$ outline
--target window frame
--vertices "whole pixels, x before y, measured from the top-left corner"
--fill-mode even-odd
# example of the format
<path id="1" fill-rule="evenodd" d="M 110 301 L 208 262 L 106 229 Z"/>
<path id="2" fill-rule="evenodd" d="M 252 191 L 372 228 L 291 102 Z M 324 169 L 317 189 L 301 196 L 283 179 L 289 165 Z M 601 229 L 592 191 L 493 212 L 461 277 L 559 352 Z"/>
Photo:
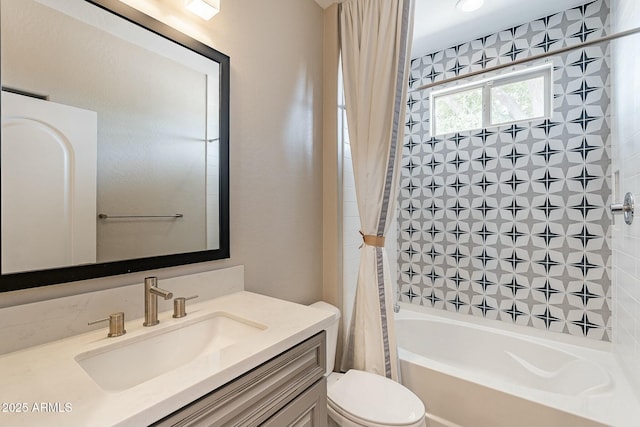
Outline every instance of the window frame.
<path id="1" fill-rule="evenodd" d="M 481 129 L 506 125 L 529 121 L 547 119 L 551 118 L 553 110 L 553 64 L 551 62 L 541 65 L 535 66 L 460 85 L 431 92 L 429 97 L 430 113 L 430 135 L 433 136 L 443 135 L 448 133 L 474 130 L 477 128 L 465 128 L 443 133 L 436 133 L 436 126 L 437 124 L 435 102 L 438 97 L 453 95 L 460 92 L 464 92 L 479 88 L 482 88 L 482 94 Z M 544 100 L 544 111 L 543 115 L 524 119 L 495 123 L 491 121 L 491 88 L 529 80 L 539 77 L 543 77 L 544 86 L 543 90 Z"/>

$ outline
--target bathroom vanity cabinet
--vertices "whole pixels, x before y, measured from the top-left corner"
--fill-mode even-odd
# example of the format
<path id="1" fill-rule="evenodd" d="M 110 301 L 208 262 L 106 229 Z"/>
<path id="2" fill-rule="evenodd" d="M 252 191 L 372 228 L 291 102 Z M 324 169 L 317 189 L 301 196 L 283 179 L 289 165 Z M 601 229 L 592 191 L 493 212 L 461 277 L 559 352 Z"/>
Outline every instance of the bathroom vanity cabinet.
<path id="1" fill-rule="evenodd" d="M 157 427 L 178 426 L 258 426 L 281 427 L 289 426 L 320 427 L 326 425 L 327 415 L 326 380 L 324 376 L 326 368 L 325 332 L 323 331 L 294 346 L 238 378 L 206 395 L 152 425 Z"/>
<path id="2" fill-rule="evenodd" d="M 14 427 L 51 426 L 105 426 L 134 427 L 154 425 L 161 426 L 324 426 L 326 422 L 326 355 L 325 330 L 332 321 L 332 313 L 245 291 L 239 291 L 190 305 L 189 316 L 173 319 L 171 310 L 159 314 L 160 324 L 150 328 L 143 326 L 143 317 L 128 322 L 126 335 L 109 339 L 104 328 L 2 355 L 0 366 L 0 399 L 4 402 L 22 402 L 16 408 L 32 408 L 35 402 L 59 402 L 61 408 L 69 408 L 67 412 L 34 410 L 0 413 L 0 424 Z M 34 384 L 52 384 L 56 387 L 35 387 Z"/>

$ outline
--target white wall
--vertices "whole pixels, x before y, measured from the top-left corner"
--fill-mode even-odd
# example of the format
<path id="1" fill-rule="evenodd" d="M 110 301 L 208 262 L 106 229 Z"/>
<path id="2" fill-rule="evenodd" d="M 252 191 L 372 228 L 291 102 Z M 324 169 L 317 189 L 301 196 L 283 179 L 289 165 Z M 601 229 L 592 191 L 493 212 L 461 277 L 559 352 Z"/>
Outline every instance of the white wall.
<path id="1" fill-rule="evenodd" d="M 637 118 L 640 113 L 638 62 L 640 55 L 640 35 L 635 35 L 613 42 L 611 58 L 613 103 L 612 122 L 613 172 L 615 184 L 614 189 L 614 198 L 621 203 L 624 193 L 631 191 L 636 199 L 636 212 L 638 212 L 638 199 L 640 195 L 640 123 Z M 636 391 L 640 389 L 640 220 L 636 214 L 635 222 L 629 226 L 625 224 L 621 216 L 616 216 L 612 234 L 613 248 L 613 334 L 614 352 L 621 362 L 628 376 L 635 383 Z M 611 0 L 611 24 L 613 33 L 640 26 L 640 3 L 636 0 Z"/>
<path id="2" fill-rule="evenodd" d="M 136 0 L 138 7 L 145 7 L 166 22 L 231 56 L 231 126 L 230 133 L 231 259 L 155 271 L 162 278 L 243 264 L 245 268 L 245 289 L 298 302 L 309 303 L 320 298 L 322 291 L 322 55 L 323 11 L 313 0 L 222 0 L 222 11 L 207 23 L 181 10 L 182 1 Z M 133 274 L 13 292 L 2 294 L 1 307 L 140 282 L 149 272 Z"/>
<path id="3" fill-rule="evenodd" d="M 343 246 L 342 251 L 343 255 L 342 263 L 343 275 L 342 286 L 343 308 L 342 324 L 345 332 L 351 323 L 351 316 L 356 292 L 361 254 L 362 238 L 360 234 L 361 226 L 356 194 L 355 179 L 351 149 L 345 110 L 340 108 L 341 116 L 340 122 L 341 126 L 340 136 L 342 144 L 342 202 L 343 222 L 342 227 L 343 231 L 342 240 Z"/>

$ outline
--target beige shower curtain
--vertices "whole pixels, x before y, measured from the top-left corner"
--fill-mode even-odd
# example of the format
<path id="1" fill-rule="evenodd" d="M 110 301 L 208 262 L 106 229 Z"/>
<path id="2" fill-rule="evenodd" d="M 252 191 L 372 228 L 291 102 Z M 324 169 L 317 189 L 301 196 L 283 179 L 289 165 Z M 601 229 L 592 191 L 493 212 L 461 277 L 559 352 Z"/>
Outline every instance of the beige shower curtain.
<path id="1" fill-rule="evenodd" d="M 340 23 L 345 102 L 363 241 L 357 286 L 350 327 L 347 332 L 342 369 L 359 369 L 379 374 L 395 380 L 399 379 L 397 352 L 393 319 L 393 300 L 392 285 L 384 243 L 384 239 L 395 209 L 397 182 L 405 119 L 405 110 L 413 16 L 413 0 L 347 0 L 340 4 Z"/>

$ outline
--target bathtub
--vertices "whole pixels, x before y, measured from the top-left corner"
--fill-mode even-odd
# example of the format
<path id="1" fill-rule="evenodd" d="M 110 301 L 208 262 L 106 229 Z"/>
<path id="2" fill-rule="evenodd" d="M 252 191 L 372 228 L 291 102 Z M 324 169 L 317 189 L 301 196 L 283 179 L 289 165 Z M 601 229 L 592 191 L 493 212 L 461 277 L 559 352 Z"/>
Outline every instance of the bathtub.
<path id="1" fill-rule="evenodd" d="M 605 343 L 593 342 L 590 346 L 578 345 L 571 340 L 585 344 L 584 340 L 557 334 L 554 340 L 542 337 L 540 331 L 530 329 L 431 309 L 425 312 L 422 306 L 419 311 L 409 304 L 401 304 L 400 312 L 396 314 L 396 330 L 403 383 L 424 401 L 431 426 L 496 427 L 569 427 L 573 426 L 586 427 L 608 425 L 624 427 L 640 425 L 640 403 Z"/>

